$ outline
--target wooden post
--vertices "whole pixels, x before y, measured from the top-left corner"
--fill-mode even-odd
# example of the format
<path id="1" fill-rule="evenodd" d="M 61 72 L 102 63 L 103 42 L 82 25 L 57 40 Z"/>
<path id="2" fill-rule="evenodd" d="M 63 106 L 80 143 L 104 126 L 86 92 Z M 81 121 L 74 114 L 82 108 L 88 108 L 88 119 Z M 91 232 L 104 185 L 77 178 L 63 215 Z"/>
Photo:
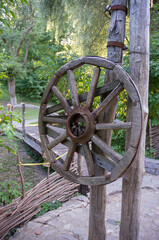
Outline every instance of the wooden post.
<path id="1" fill-rule="evenodd" d="M 144 118 L 143 125 L 143 129 L 140 143 L 137 156 L 123 178 L 122 199 L 122 212 L 121 217 L 120 236 L 120 240 L 139 240 L 140 212 L 141 190 L 142 184 L 143 170 L 145 155 L 145 142 L 146 128 L 148 112 L 148 97 L 149 63 L 149 35 L 150 13 L 150 1 L 140 0 L 130 0 L 130 36 L 129 65 L 130 63 L 129 73 L 132 78 L 135 82 L 138 87 L 141 96 L 143 109 Z M 128 112 L 131 112 L 131 107 Z"/>
<path id="2" fill-rule="evenodd" d="M 22 134 L 24 138 L 25 136 L 25 103 L 20 104 L 22 105 Z"/>
<path id="3" fill-rule="evenodd" d="M 105 216 L 106 202 L 106 186 L 92 186 L 90 190 L 90 200 L 89 223 L 89 240 L 105 240 L 106 238 Z M 108 41 L 111 42 L 113 41 L 122 43 L 124 42 L 125 32 L 126 12 L 122 10 L 113 10 L 111 13 L 111 21 L 109 31 Z M 122 63 L 122 48 L 114 46 L 110 46 L 108 49 L 107 59 L 117 63 Z M 104 121 L 108 123 L 114 121 L 116 107 L 118 98 L 115 98 L 109 106 L 101 118 L 102 122 L 104 118 Z M 109 146 L 111 143 L 111 139 L 112 133 L 111 129 L 106 131 L 102 131 L 101 137 Z M 111 70 L 106 70 L 105 81 L 104 83 L 109 83 L 115 80 Z M 117 5 L 122 5 L 127 6 L 127 0 L 112 0 L 112 6 Z M 104 170 L 101 168 L 96 166 L 95 170 L 95 174 L 99 176 L 104 174 Z M 98 154 L 98 149 L 93 148 L 94 149 Z M 99 121 L 100 123 L 100 118 Z"/>

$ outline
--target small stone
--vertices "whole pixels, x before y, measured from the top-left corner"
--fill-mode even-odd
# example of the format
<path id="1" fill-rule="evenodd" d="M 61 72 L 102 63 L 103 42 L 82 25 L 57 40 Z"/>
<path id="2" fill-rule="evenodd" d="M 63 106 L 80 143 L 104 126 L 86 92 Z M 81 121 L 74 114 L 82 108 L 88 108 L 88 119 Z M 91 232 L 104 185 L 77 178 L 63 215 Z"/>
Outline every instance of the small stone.
<path id="1" fill-rule="evenodd" d="M 38 229 L 35 233 L 36 235 L 40 235 L 41 233 L 40 229 L 39 231 Z"/>

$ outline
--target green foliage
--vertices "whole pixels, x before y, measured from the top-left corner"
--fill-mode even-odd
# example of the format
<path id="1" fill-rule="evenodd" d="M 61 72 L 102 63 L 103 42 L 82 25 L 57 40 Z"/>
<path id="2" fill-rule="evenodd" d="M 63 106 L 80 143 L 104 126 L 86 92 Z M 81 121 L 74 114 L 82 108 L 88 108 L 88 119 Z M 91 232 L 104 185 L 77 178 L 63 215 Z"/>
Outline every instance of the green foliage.
<path id="1" fill-rule="evenodd" d="M 63 44 L 69 44 L 74 51 L 78 54 L 87 55 L 97 55 L 106 56 L 106 52 L 107 50 L 106 48 L 107 34 L 110 20 L 109 13 L 104 13 L 105 7 L 110 1 L 97 0 L 87 1 L 77 1 L 79 0 L 68 1 L 56 0 L 58 1 L 50 0 L 41 0 L 41 6 L 44 18 L 49 20 L 52 24 L 55 30 L 55 34 L 57 42 L 63 42 Z"/>
<path id="2" fill-rule="evenodd" d="M 156 149 L 152 148 L 151 144 L 150 146 L 146 147 L 145 152 L 145 156 L 149 158 L 155 158 L 156 152 L 157 152 Z"/>
<path id="3" fill-rule="evenodd" d="M 34 216 L 36 217 L 40 216 L 49 211 L 54 210 L 62 206 L 62 203 L 57 200 L 53 203 L 54 202 L 49 202 L 41 204 L 41 211 L 37 214 Z"/>
<path id="4" fill-rule="evenodd" d="M 126 134 L 125 130 L 121 129 L 119 130 L 114 130 L 112 136 L 111 146 L 114 150 L 122 155 L 124 154 L 125 146 L 125 142 Z"/>
<path id="5" fill-rule="evenodd" d="M 1 0 L 0 5 L 0 24 L 1 22 L 0 27 L 0 35 L 3 32 L 4 28 L 5 27 L 11 28 L 10 27 L 10 21 L 15 19 L 15 15 L 14 10 L 15 5 L 18 4 L 19 1 L 17 0 Z M 21 0 L 21 3 L 24 4 L 28 4 L 28 1 L 26 0 Z"/>
<path id="6" fill-rule="evenodd" d="M 12 200 L 20 196 L 21 195 L 20 190 L 20 188 L 18 184 L 14 181 L 9 180 L 5 182 L 0 182 L 0 205 L 4 205 L 3 206 L 8 204 L 12 202 Z"/>
<path id="7" fill-rule="evenodd" d="M 159 4 L 155 4 L 153 9 L 151 11 L 151 27 L 150 50 L 150 75 L 149 94 L 149 116 L 151 120 L 152 118 L 152 125 L 155 126 L 159 124 L 159 80 L 158 82 L 159 76 L 159 40 L 158 42 L 159 36 L 159 28 L 158 24 L 159 20 Z"/>
<path id="8" fill-rule="evenodd" d="M 12 123 L 12 121 L 16 121 L 20 123 L 21 122 L 21 118 L 14 112 L 5 110 L 3 106 L 0 105 L 0 147 L 4 147 L 5 148 L 9 151 L 14 152 L 12 153 L 16 154 L 16 145 L 13 140 L 13 139 L 15 135 L 15 129 Z M 7 138 L 3 138 L 3 135 L 7 136 L 5 137 Z"/>

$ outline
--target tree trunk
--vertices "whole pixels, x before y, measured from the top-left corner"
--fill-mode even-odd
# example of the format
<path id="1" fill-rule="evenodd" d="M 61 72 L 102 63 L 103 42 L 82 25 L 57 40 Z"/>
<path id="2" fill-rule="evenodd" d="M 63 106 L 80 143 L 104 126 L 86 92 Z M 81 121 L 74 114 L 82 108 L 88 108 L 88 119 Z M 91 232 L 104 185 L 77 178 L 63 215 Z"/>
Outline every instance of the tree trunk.
<path id="1" fill-rule="evenodd" d="M 140 0 L 131 0 L 130 3 L 130 49 L 129 62 L 130 66 L 129 71 L 130 75 L 135 82 L 138 87 L 141 96 L 144 116 L 143 125 L 143 129 L 140 143 L 139 147 L 138 152 L 135 159 L 123 178 L 122 199 L 122 212 L 121 217 L 120 236 L 120 240 L 138 240 L 139 238 L 140 215 L 139 214 L 140 209 L 141 193 L 143 173 L 144 166 L 145 152 L 145 144 L 146 128 L 148 112 L 148 93 L 149 71 L 149 34 L 150 14 L 149 10 L 150 6 L 150 1 Z M 128 111 L 131 112 L 131 106 Z M 127 141 L 126 145 L 130 144 Z"/>
<path id="2" fill-rule="evenodd" d="M 15 80 L 11 78 L 8 80 L 8 86 L 10 97 L 11 105 L 16 105 L 17 103 L 17 101 L 15 91 Z"/>
<path id="3" fill-rule="evenodd" d="M 90 201 L 89 224 L 89 240 L 105 240 L 106 238 L 105 216 L 106 202 L 106 186 L 92 186 L 90 192 Z M 124 42 L 125 32 L 125 25 L 126 13 L 120 9 L 116 11 L 112 11 L 111 16 L 111 22 L 110 26 L 109 31 L 108 41 L 113 41 Z M 113 61 L 117 63 L 122 63 L 122 49 L 118 47 L 108 47 L 108 55 L 107 59 Z M 117 98 L 109 105 L 109 109 L 107 109 L 101 118 L 106 122 L 113 122 L 114 120 L 117 102 L 118 98 Z M 111 129 L 106 131 L 102 131 L 102 135 L 101 133 L 100 136 L 109 146 L 111 143 L 111 139 L 112 133 Z M 105 77 L 105 84 L 114 81 L 114 78 L 111 70 L 107 70 Z M 122 5 L 127 6 L 127 0 L 112 0 L 112 5 Z M 104 174 L 104 170 L 96 165 L 95 174 L 99 176 Z M 98 149 L 92 149 L 96 152 L 101 154 L 102 151 L 98 152 Z"/>

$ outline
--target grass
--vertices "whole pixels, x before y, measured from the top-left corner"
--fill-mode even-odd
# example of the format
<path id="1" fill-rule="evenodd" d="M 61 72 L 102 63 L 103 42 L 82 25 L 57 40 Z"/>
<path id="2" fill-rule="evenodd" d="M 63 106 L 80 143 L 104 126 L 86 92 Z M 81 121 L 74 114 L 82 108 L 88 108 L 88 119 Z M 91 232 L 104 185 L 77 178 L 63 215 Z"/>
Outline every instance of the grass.
<path id="1" fill-rule="evenodd" d="M 27 107 L 25 110 L 25 119 L 28 120 L 34 119 L 38 119 L 39 111 L 38 109 L 34 109 L 30 108 Z M 21 115 L 22 114 L 21 109 L 22 108 L 18 107 L 14 109 L 15 112 Z"/>

